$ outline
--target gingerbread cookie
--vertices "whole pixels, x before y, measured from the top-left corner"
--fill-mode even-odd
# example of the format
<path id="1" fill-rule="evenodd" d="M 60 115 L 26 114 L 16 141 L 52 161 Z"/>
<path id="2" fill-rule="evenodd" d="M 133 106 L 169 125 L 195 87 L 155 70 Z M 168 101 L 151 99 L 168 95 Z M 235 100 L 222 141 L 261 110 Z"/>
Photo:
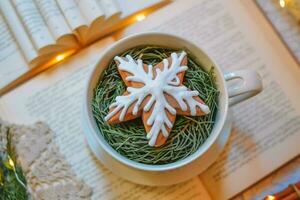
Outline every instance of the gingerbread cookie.
<path id="1" fill-rule="evenodd" d="M 134 60 L 129 54 L 125 58 L 117 56 L 114 58 L 117 63 L 119 72 L 127 88 L 126 92 L 121 96 L 116 97 L 116 101 L 110 105 L 109 112 L 105 118 L 105 119 L 109 124 L 113 124 L 134 119 L 141 116 L 149 141 L 149 146 L 160 146 L 164 144 L 170 133 L 176 118 L 176 114 L 181 115 L 201 116 L 210 113 L 209 107 L 200 99 L 198 91 L 192 91 L 182 84 L 185 71 L 188 69 L 187 64 L 187 56 L 185 52 L 178 54 L 173 52 L 168 59 L 165 59 L 155 66 L 143 64 L 142 59 Z"/>

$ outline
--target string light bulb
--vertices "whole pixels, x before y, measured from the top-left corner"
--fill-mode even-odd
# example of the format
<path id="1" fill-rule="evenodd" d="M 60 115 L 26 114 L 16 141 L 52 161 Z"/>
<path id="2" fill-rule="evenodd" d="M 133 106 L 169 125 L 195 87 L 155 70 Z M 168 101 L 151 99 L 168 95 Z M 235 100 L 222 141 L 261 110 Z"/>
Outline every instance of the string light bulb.
<path id="1" fill-rule="evenodd" d="M 11 157 L 8 155 L 8 164 L 13 171 L 16 178 L 19 183 L 26 189 L 26 185 L 19 177 L 15 167 L 15 164 Z"/>
<path id="2" fill-rule="evenodd" d="M 66 56 L 63 54 L 59 54 L 61 55 L 57 55 L 55 58 L 56 61 L 59 62 L 63 60 Z"/>
<path id="3" fill-rule="evenodd" d="M 279 0 L 279 4 L 283 9 L 286 5 L 286 1 L 284 0 Z"/>
<path id="4" fill-rule="evenodd" d="M 13 160 L 10 158 L 8 162 L 11 167 L 14 168 L 15 165 L 14 164 Z"/>
<path id="5" fill-rule="evenodd" d="M 268 195 L 266 199 L 267 200 L 275 200 L 276 198 L 272 195 Z"/>
<path id="6" fill-rule="evenodd" d="M 138 21 L 142 21 L 146 18 L 145 14 L 141 14 L 143 13 L 139 14 L 136 16 L 136 20 Z"/>

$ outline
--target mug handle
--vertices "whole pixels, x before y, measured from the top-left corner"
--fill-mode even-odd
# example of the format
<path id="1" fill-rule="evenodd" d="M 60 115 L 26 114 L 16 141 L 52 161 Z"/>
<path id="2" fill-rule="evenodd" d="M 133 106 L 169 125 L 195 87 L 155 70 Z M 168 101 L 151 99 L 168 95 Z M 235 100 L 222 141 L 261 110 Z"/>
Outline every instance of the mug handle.
<path id="1" fill-rule="evenodd" d="M 242 82 L 236 85 L 229 87 L 228 86 L 229 106 L 232 106 L 245 100 L 257 94 L 262 91 L 263 86 L 262 85 L 262 80 L 260 76 L 256 71 L 248 69 L 244 69 L 246 70 L 239 70 L 232 72 L 225 73 L 224 76 L 225 80 L 227 81 L 235 79 L 240 79 L 243 81 Z"/>

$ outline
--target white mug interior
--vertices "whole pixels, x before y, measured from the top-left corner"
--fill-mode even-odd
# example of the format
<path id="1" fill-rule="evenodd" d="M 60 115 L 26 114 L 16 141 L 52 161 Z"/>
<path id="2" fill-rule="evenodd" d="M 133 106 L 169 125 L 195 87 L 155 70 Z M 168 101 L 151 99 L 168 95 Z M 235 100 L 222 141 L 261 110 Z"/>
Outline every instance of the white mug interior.
<path id="1" fill-rule="evenodd" d="M 102 55 L 96 66 L 92 72 L 88 81 L 88 85 L 86 89 L 86 93 L 84 106 L 85 114 L 88 119 L 89 130 L 94 132 L 91 134 L 97 135 L 94 139 L 96 138 L 105 152 L 118 161 L 127 166 L 138 170 L 156 172 L 160 172 L 177 169 L 192 162 L 206 152 L 219 136 L 224 125 L 228 112 L 228 94 L 225 80 L 220 68 L 202 49 L 187 40 L 177 36 L 164 33 L 154 32 L 148 32 L 133 35 L 122 39 L 110 46 Z M 200 65 L 207 71 L 213 66 L 216 78 L 216 83 L 217 87 L 220 92 L 218 99 L 218 108 L 213 128 L 209 136 L 196 152 L 186 158 L 168 164 L 156 165 L 145 164 L 130 160 L 113 149 L 105 140 L 97 126 L 96 122 L 93 116 L 91 103 L 94 95 L 94 89 L 96 86 L 103 71 L 115 56 L 120 54 L 129 49 L 140 45 L 154 45 L 163 46 L 176 49 L 186 49 L 196 57 Z"/>

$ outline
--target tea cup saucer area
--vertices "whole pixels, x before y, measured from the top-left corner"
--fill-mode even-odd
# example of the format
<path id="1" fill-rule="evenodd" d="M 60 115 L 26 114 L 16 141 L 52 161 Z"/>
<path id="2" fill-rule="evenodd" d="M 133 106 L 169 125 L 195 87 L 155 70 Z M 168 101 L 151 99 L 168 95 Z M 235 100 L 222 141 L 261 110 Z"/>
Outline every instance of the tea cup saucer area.
<path id="1" fill-rule="evenodd" d="M 168 185 L 178 183 L 189 179 L 199 174 L 209 167 L 216 159 L 222 150 L 227 140 L 230 133 L 232 121 L 230 115 L 229 106 L 236 104 L 257 94 L 262 90 L 262 84 L 260 76 L 256 72 L 249 70 L 244 70 L 223 74 L 219 66 L 200 48 L 194 44 L 184 39 L 177 36 L 163 33 L 150 32 L 135 35 L 122 39 L 110 47 L 102 56 L 92 72 L 85 92 L 82 121 L 87 141 L 91 149 L 99 160 L 109 169 L 120 176 L 133 182 L 146 185 Z M 94 96 L 94 92 L 101 75 L 112 60 L 116 56 L 120 55 L 127 50 L 142 45 L 150 45 L 163 46 L 175 49 L 187 49 L 199 62 L 206 72 L 213 66 L 215 75 L 215 82 L 219 91 L 218 102 L 218 108 L 216 113 L 214 125 L 209 136 L 203 144 L 192 154 L 185 158 L 171 163 L 155 165 L 142 163 L 131 160 L 123 156 L 113 149 L 106 141 L 96 123 L 92 109 L 92 100 Z M 242 79 L 242 84 L 234 87 L 227 86 L 226 81 L 233 79 Z M 170 84 L 181 83 L 179 78 L 170 78 Z M 149 144 L 155 145 L 156 139 Z M 155 72 L 160 73 L 164 70 L 160 69 Z M 199 95 L 195 91 L 193 97 Z M 137 60 L 132 62 L 135 63 L 141 62 Z M 127 61 L 131 59 L 127 56 Z M 177 76 L 182 71 L 178 71 Z M 202 111 L 206 109 L 202 106 Z M 164 59 L 163 64 L 167 63 Z M 131 80 L 137 80 L 131 77 Z M 122 79 L 126 81 L 128 78 Z M 117 104 L 113 104 L 112 108 Z M 119 115 L 119 119 L 123 118 Z M 172 60 L 173 64 L 176 61 Z M 144 70 L 149 72 L 149 69 Z"/>
<path id="2" fill-rule="evenodd" d="M 156 173 L 156 171 L 133 170 L 132 168 L 122 164 L 116 160 L 112 160 L 105 155 L 104 151 L 105 151 L 101 145 L 98 137 L 92 134 L 91 135 L 92 131 L 85 125 L 83 127 L 86 134 L 86 141 L 89 147 L 94 154 L 105 166 L 109 166 L 109 170 L 110 170 L 117 175 L 127 180 L 138 184 L 152 186 L 164 186 L 176 184 L 190 179 L 199 174 L 197 170 L 192 167 L 194 166 L 186 166 L 187 170 L 179 170 L 181 171 L 173 170 L 167 170 L 163 173 Z M 227 141 L 231 131 L 232 125 L 232 118 L 229 110 L 229 115 L 225 123 L 221 133 L 222 137 L 219 142 L 219 143 L 215 145 L 215 150 L 218 151 L 223 149 Z M 207 162 L 209 163 L 215 159 L 212 156 L 211 158 L 207 158 Z M 82 123 L 85 124 L 84 119 L 82 119 Z M 190 173 L 183 173 L 188 172 Z"/>

